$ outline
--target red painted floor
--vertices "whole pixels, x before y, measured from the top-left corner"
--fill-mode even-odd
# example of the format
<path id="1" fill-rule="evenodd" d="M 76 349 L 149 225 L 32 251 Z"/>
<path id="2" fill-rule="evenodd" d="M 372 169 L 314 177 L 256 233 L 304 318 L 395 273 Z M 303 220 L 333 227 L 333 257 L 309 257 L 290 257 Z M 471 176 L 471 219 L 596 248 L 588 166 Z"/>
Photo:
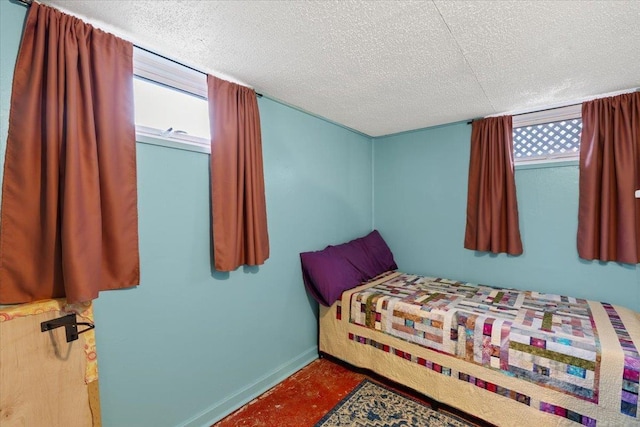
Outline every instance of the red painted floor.
<path id="1" fill-rule="evenodd" d="M 216 427 L 311 427 L 318 421 L 366 377 L 362 374 L 356 373 L 326 359 L 320 359 L 313 362 L 259 397 L 214 425 Z"/>
<path id="2" fill-rule="evenodd" d="M 243 407 L 217 423 L 213 427 L 312 427 L 343 398 L 357 386 L 365 377 L 382 383 L 411 398 L 433 407 L 437 403 L 413 391 L 375 376 L 371 376 L 357 372 L 330 359 L 323 358 L 316 360 Z M 482 427 L 491 425 L 447 407 L 443 405 L 439 410 L 464 419 L 469 422 Z"/>

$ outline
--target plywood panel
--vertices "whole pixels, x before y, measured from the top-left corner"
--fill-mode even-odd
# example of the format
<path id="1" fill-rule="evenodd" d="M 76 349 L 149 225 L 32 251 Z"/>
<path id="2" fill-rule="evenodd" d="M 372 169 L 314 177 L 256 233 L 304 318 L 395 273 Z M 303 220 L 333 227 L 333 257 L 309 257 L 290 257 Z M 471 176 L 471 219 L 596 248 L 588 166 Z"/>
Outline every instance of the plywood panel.
<path id="1" fill-rule="evenodd" d="M 93 420 L 93 427 L 102 427 L 101 418 L 101 410 L 99 394 L 99 383 L 97 379 L 96 380 L 88 384 L 88 389 L 89 403 L 92 414 Z"/>
<path id="2" fill-rule="evenodd" d="M 53 311 L 14 319 L 0 323 L 0 423 L 1 427 L 28 426 L 71 427 L 89 427 L 93 425 L 92 414 L 89 404 L 88 388 L 85 382 L 85 373 L 87 360 L 84 351 L 84 338 L 81 334 L 78 340 L 70 343 L 66 342 L 64 328 L 59 328 L 46 332 L 40 332 L 40 323 L 67 314 L 59 311 Z"/>

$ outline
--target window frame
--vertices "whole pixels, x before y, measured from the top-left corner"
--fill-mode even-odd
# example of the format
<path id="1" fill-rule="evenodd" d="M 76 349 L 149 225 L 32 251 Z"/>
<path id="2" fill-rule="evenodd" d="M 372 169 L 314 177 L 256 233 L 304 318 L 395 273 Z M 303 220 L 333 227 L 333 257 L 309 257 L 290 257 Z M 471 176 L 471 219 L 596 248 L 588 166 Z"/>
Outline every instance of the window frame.
<path id="1" fill-rule="evenodd" d="M 518 128 L 568 120 L 581 119 L 582 104 L 574 104 L 567 106 L 548 109 L 534 112 L 516 115 L 513 116 L 512 127 L 514 129 Z M 566 163 L 575 164 L 579 161 L 580 151 L 574 153 L 561 153 L 551 154 L 529 158 L 517 158 L 514 151 L 514 167 L 520 167 L 530 165 L 540 165 L 558 163 Z"/>
<path id="2" fill-rule="evenodd" d="M 196 97 L 208 100 L 207 75 L 199 71 L 162 56 L 138 47 L 134 45 L 133 54 L 133 72 L 134 78 L 140 78 Z M 166 130 L 143 126 L 136 124 L 136 141 L 143 143 L 204 153 L 211 153 L 210 140 L 202 137 L 179 133 L 167 132 Z"/>

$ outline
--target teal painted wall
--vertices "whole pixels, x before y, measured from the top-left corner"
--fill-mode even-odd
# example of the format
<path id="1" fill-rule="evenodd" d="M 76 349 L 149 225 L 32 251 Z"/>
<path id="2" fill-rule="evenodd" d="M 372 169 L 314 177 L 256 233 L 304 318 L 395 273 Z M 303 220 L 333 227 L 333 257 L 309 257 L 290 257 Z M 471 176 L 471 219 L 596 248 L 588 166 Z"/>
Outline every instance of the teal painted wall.
<path id="1" fill-rule="evenodd" d="M 141 286 L 130 290 L 103 292 L 94 303 L 103 419 L 105 427 L 205 425 L 259 394 L 317 356 L 317 304 L 311 301 L 303 288 L 298 253 L 355 238 L 372 230 L 371 139 L 264 98 L 258 100 L 262 123 L 264 163 L 271 256 L 263 267 L 240 269 L 229 274 L 212 273 L 209 216 L 209 157 L 203 154 L 142 144 L 137 144 L 141 274 Z M 0 0 L 1 77 L 2 151 L 6 142 L 6 124 L 11 80 L 26 8 Z"/>
<path id="2" fill-rule="evenodd" d="M 469 156 L 470 127 L 464 122 L 374 139 L 374 224 L 390 245 L 401 270 L 411 272 L 479 283 L 565 294 L 624 305 L 640 311 L 640 286 L 635 266 L 582 261 L 577 257 L 576 242 L 578 200 L 578 166 L 516 169 L 516 186 L 524 254 L 518 257 L 488 255 L 463 248 L 466 219 L 466 202 Z"/>
<path id="3" fill-rule="evenodd" d="M 455 124 L 375 139 L 372 146 L 370 139 L 264 98 L 259 100 L 263 132 L 264 162 L 272 258 L 261 268 L 245 268 L 226 275 L 211 271 L 207 155 L 138 143 L 139 214 L 142 285 L 132 290 L 104 292 L 95 303 L 103 420 L 105 426 L 204 426 L 249 400 L 316 356 L 316 305 L 306 294 L 301 283 L 298 253 L 347 240 L 370 231 L 373 221 L 390 245 L 402 270 L 463 280 L 567 294 L 619 303 L 640 311 L 640 288 L 635 266 L 603 265 L 578 260 L 575 248 L 578 170 L 575 166 L 516 170 L 516 180 L 525 253 L 522 257 L 490 256 L 463 249 L 470 128 L 465 124 Z M 0 161 L 4 152 L 12 74 L 26 8 L 0 0 Z"/>

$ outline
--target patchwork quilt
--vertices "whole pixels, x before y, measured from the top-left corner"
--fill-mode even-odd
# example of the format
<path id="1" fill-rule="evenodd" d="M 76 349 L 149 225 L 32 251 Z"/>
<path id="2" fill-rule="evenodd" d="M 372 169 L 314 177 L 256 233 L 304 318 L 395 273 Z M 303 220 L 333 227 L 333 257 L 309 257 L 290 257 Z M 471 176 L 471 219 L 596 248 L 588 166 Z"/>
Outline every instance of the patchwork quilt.
<path id="1" fill-rule="evenodd" d="M 601 386 L 605 375 L 616 376 L 614 398 L 620 414 L 633 425 L 640 425 L 638 406 L 638 389 L 640 374 L 640 354 L 618 314 L 615 306 L 571 297 L 510 289 L 499 289 L 443 279 L 404 274 L 400 274 L 350 294 L 349 323 L 386 334 L 431 350 L 451 356 L 597 405 L 601 399 Z M 602 338 L 594 317 L 594 310 L 598 311 L 600 317 L 608 319 L 607 332 L 615 331 L 616 351 L 620 353 L 621 366 L 606 372 L 603 362 Z M 579 424 L 595 425 L 595 419 L 584 417 Z M 358 341 L 357 334 L 350 333 L 350 339 Z M 375 341 L 367 339 L 369 344 L 376 346 Z"/>

